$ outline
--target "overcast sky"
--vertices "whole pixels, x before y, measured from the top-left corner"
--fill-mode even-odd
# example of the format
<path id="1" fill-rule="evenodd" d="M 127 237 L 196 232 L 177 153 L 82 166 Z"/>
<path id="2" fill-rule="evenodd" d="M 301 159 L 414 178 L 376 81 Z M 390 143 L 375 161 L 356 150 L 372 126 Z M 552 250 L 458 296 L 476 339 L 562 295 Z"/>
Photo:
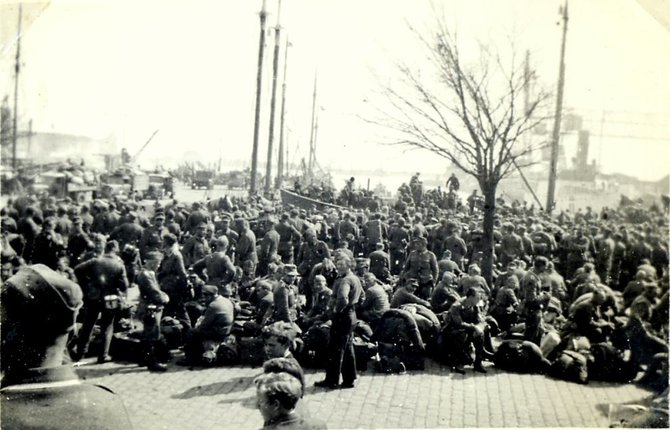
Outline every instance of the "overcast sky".
<path id="1" fill-rule="evenodd" d="M 26 5 L 22 44 L 23 67 L 20 84 L 20 121 L 33 120 L 35 130 L 99 136 L 116 135 L 118 142 L 134 153 L 156 128 L 161 130 L 142 156 L 142 164 L 168 156 L 177 162 L 186 156 L 212 161 L 220 156 L 249 163 L 252 149 L 260 0 L 155 0 L 60 0 L 47 4 L 35 2 Z M 297 162 L 308 150 L 313 79 L 318 72 L 319 129 L 317 158 L 324 167 L 444 171 L 446 163 L 430 154 L 380 146 L 380 132 L 360 119 L 368 115 L 383 82 L 393 81 L 393 63 L 400 59 L 422 69 L 425 52 L 406 24 L 428 30 L 435 24 L 434 12 L 442 13 L 467 47 L 475 40 L 506 46 L 510 38 L 521 52 L 529 49 L 541 83 L 554 92 L 557 77 L 560 40 L 558 1 L 508 0 L 471 1 L 329 0 L 282 0 L 282 63 L 287 34 L 291 41 L 288 57 L 286 122 L 290 159 Z M 583 115 L 592 134 L 590 158 L 598 160 L 606 172 L 616 171 L 654 180 L 668 173 L 670 156 L 670 31 L 635 0 L 571 0 L 566 59 L 565 107 Z M 0 85 L 3 95 L 11 94 L 17 5 L 2 1 Z M 260 164 L 266 161 L 272 54 L 275 33 L 268 31 L 265 61 Z M 277 0 L 267 0 L 269 30 L 277 22 Z"/>

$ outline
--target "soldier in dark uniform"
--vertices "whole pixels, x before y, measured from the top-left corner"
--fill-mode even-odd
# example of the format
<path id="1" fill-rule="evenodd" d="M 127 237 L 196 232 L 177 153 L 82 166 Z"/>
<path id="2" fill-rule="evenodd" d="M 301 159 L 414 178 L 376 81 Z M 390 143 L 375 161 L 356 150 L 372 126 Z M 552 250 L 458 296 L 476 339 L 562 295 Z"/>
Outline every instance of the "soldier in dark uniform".
<path id="1" fill-rule="evenodd" d="M 511 223 L 505 223 L 504 228 L 505 232 L 501 240 L 501 251 L 499 260 L 504 267 L 506 267 L 508 263 L 517 259 L 522 259 L 524 252 L 523 242 L 520 236 L 515 233 L 515 226 Z"/>
<path id="2" fill-rule="evenodd" d="M 188 217 L 184 223 L 183 227 L 183 231 L 191 234 L 195 234 L 197 227 L 202 223 L 208 224 L 211 220 L 210 214 L 208 212 L 205 208 L 203 208 L 201 202 L 194 202 L 192 205 L 192 210 Z"/>
<path id="3" fill-rule="evenodd" d="M 384 243 L 378 242 L 375 246 L 375 251 L 371 252 L 368 257 L 370 262 L 370 270 L 376 277 L 378 279 L 383 282 L 388 282 L 390 278 L 390 255 L 384 251 Z"/>
<path id="4" fill-rule="evenodd" d="M 412 242 L 414 248 L 409 255 L 404 266 L 403 275 L 406 279 L 413 278 L 417 280 L 419 284 L 417 295 L 424 300 L 429 300 L 439 272 L 435 255 L 431 252 L 427 250 L 427 241 L 425 237 L 415 237 Z"/>
<path id="5" fill-rule="evenodd" d="M 52 217 L 47 217 L 44 221 L 42 230 L 35 239 L 34 244 L 33 258 L 32 260 L 34 264 L 44 264 L 54 270 L 56 270 L 60 256 L 64 254 L 65 248 L 65 243 L 61 235 L 55 232 L 55 219 Z"/>
<path id="6" fill-rule="evenodd" d="M 454 173 L 453 172 L 446 182 L 446 186 L 450 193 L 451 192 L 456 192 L 458 191 L 460 187 L 460 183 L 458 179 Z"/>
<path id="7" fill-rule="evenodd" d="M 227 255 L 234 260 L 234 257 L 238 239 L 239 239 L 239 234 L 234 230 L 230 226 L 230 217 L 228 214 L 224 214 L 216 227 L 215 232 L 217 236 L 225 235 L 228 239 L 228 248 Z"/>
<path id="8" fill-rule="evenodd" d="M 277 253 L 281 256 L 283 264 L 293 264 L 294 256 L 293 252 L 296 243 L 300 243 L 301 239 L 301 232 L 296 229 L 294 225 L 290 223 L 288 214 L 284 213 L 281 218 L 281 221 L 275 228 L 280 237 Z"/>
<path id="9" fill-rule="evenodd" d="M 54 230 L 62 236 L 65 242 L 67 242 L 69 238 L 70 234 L 72 230 L 72 222 L 68 216 L 66 207 L 60 204 L 57 209 L 57 217 L 55 220 L 55 226 Z"/>
<path id="10" fill-rule="evenodd" d="M 83 231 L 83 221 L 80 217 L 75 217 L 72 224 L 73 226 L 68 242 L 67 249 L 67 254 L 70 260 L 71 267 L 73 267 L 80 263 L 84 254 L 88 249 L 92 249 L 94 245 L 88 234 Z"/>
<path id="11" fill-rule="evenodd" d="M 110 239 L 117 240 L 122 250 L 126 244 L 137 246 L 142 239 L 144 228 L 139 224 L 137 214 L 131 211 L 126 214 L 125 221 L 116 227 L 110 234 Z"/>
<path id="12" fill-rule="evenodd" d="M 464 262 L 463 260 L 468 250 L 464 240 L 460 236 L 460 229 L 457 227 L 452 230 L 452 231 L 449 237 L 445 241 L 445 250 L 449 250 L 452 256 L 452 260 L 458 265 L 460 270 L 463 271 L 464 269 Z"/>
<path id="13" fill-rule="evenodd" d="M 207 280 L 210 285 L 220 286 L 232 282 L 236 273 L 236 269 L 230 258 L 227 254 L 228 244 L 228 239 L 224 234 L 215 240 L 215 251 L 211 254 L 196 262 L 190 267 L 202 278 L 204 278 L 204 272 L 206 269 Z"/>
<path id="14" fill-rule="evenodd" d="M 298 274 L 295 265 L 287 264 L 282 267 L 282 279 L 277 282 L 273 288 L 273 301 L 274 305 L 273 318 L 274 321 L 294 322 L 297 318 L 297 301 L 296 303 L 297 289 L 296 281 Z"/>
<path id="15" fill-rule="evenodd" d="M 307 229 L 304 234 L 304 242 L 302 243 L 301 248 L 296 260 L 299 274 L 302 276 L 301 285 L 301 291 L 306 297 L 308 307 L 311 307 L 311 290 L 308 283 L 310 274 L 315 265 L 322 262 L 326 258 L 330 258 L 330 251 L 327 245 L 322 241 L 318 241 L 315 230 Z"/>
<path id="16" fill-rule="evenodd" d="M 27 263 L 31 263 L 33 258 L 33 252 L 36 238 L 40 232 L 41 229 L 35 221 L 35 210 L 32 206 L 25 209 L 24 216 L 17 222 L 17 231 L 25 240 L 25 247 L 24 245 L 22 256 Z"/>
<path id="17" fill-rule="evenodd" d="M 267 231 L 261 240 L 260 247 L 259 261 L 257 269 L 258 276 L 266 276 L 268 264 L 276 259 L 278 255 L 278 251 L 280 236 L 275 228 L 276 220 L 274 217 L 269 217 L 265 222 L 267 225 Z"/>
<path id="18" fill-rule="evenodd" d="M 179 249 L 176 237 L 168 232 L 164 237 L 163 248 L 164 257 L 157 272 L 157 277 L 162 291 L 166 292 L 170 298 L 170 302 L 165 307 L 164 312 L 165 316 L 170 316 L 175 318 L 181 322 L 185 327 L 191 327 L 191 323 L 189 315 L 186 310 L 185 303 L 193 298 L 187 282 L 187 275 L 182 255 Z"/>
<path id="19" fill-rule="evenodd" d="M 70 367 L 63 365 L 65 347 L 69 333 L 73 330 L 77 313 L 82 304 L 83 295 L 80 287 L 41 264 L 24 268 L 11 278 L 7 279 L 2 287 L 1 300 L 3 305 L 1 338 L 3 375 L 0 391 L 1 426 L 8 429 L 47 428 L 68 428 L 74 430 L 103 429 L 128 429 L 132 428 L 127 412 L 119 397 L 106 387 L 82 383 Z"/>
<path id="20" fill-rule="evenodd" d="M 405 222 L 404 218 L 399 218 L 396 224 L 391 227 L 389 233 L 389 250 L 391 261 L 391 273 L 395 275 L 399 274 L 404 264 L 407 255 L 406 248 L 409 242 L 409 232 L 405 227 Z"/>
<path id="21" fill-rule="evenodd" d="M 184 263 L 187 268 L 197 261 L 212 253 L 206 236 L 207 232 L 207 223 L 200 223 L 195 230 L 195 234 L 188 238 L 184 244 L 181 251 L 184 259 Z"/>
<path id="22" fill-rule="evenodd" d="M 359 233 L 359 229 L 355 222 L 352 221 L 351 216 L 347 211 L 343 215 L 343 219 L 338 223 L 337 228 L 337 238 L 341 240 L 343 239 L 347 240 L 350 235 L 354 237 L 354 241 L 358 240 Z M 350 242 L 350 246 L 353 246 L 354 244 Z"/>
<path id="23" fill-rule="evenodd" d="M 453 342 L 450 347 L 457 351 L 466 352 L 470 344 L 474 345 L 475 352 L 474 371 L 482 373 L 487 373 L 482 364 L 483 359 L 491 359 L 493 356 L 492 352 L 485 350 L 485 344 L 490 337 L 481 306 L 480 294 L 477 289 L 470 289 L 465 297 L 453 304 L 449 310 L 445 319 L 445 323 L 443 334 L 447 334 Z M 463 367 L 463 363 L 455 360 L 453 370 L 459 373 L 464 373 Z"/>
<path id="24" fill-rule="evenodd" d="M 164 364 L 159 362 L 156 352 L 156 348 L 161 338 L 160 324 L 163 308 L 169 301 L 168 295 L 161 290 L 156 277 L 156 272 L 161 262 L 162 254 L 154 251 L 148 254 L 145 266 L 137 275 L 137 284 L 139 288 L 140 297 L 140 301 L 137 312 L 137 318 L 143 322 L 143 327 L 142 340 L 144 344 L 146 365 L 150 371 L 166 371 L 168 367 Z"/>
<path id="25" fill-rule="evenodd" d="M 147 253 L 153 251 L 161 251 L 163 244 L 163 240 L 166 235 L 170 233 L 168 231 L 164 226 L 165 216 L 163 212 L 158 212 L 154 217 L 154 225 L 144 229 L 139 245 L 140 255 L 144 259 Z"/>
<path id="26" fill-rule="evenodd" d="M 128 285 L 125 267 L 118 254 L 119 250 L 117 241 L 109 241 L 105 246 L 104 256 L 86 261 L 75 267 L 75 274 L 84 291 L 84 322 L 78 334 L 76 349 L 73 355 L 73 360 L 77 361 L 87 354 L 94 325 L 100 315 L 100 326 L 103 337 L 103 347 L 98 356 L 98 362 L 102 363 L 110 360 L 109 353 L 113 332 L 115 318 L 118 311 L 119 297 L 126 292 Z"/>
<path id="27" fill-rule="evenodd" d="M 242 266 L 245 261 L 250 260 L 256 265 L 258 262 L 258 257 L 256 251 L 256 237 L 249 227 L 249 222 L 246 220 L 241 218 L 236 220 L 236 224 L 239 229 L 239 240 L 238 238 L 235 258 L 236 266 Z"/>

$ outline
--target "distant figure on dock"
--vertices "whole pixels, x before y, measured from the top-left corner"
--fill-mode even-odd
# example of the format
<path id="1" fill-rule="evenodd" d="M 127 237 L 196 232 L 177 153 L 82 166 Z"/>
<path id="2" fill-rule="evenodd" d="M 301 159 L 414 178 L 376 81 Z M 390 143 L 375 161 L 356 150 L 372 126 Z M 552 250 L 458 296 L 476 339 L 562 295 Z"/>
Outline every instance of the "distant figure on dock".
<path id="1" fill-rule="evenodd" d="M 460 183 L 458 179 L 454 173 L 453 172 L 446 182 L 446 186 L 449 190 L 451 192 L 456 192 L 458 191 L 460 187 Z"/>

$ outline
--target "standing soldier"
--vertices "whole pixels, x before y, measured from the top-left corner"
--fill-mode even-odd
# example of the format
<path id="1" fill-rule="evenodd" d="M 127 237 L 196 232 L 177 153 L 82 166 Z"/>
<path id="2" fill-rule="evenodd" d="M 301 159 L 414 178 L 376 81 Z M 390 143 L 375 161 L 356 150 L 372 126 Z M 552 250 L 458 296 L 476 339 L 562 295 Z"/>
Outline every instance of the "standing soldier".
<path id="1" fill-rule="evenodd" d="M 84 321 L 78 335 L 76 350 L 73 354 L 73 360 L 77 361 L 87 354 L 94 326 L 100 315 L 100 326 L 103 337 L 103 346 L 98 356 L 98 363 L 110 362 L 109 351 L 113 334 L 114 322 L 122 295 L 126 292 L 128 285 L 125 267 L 122 261 L 118 255 L 119 251 L 118 242 L 111 240 L 105 246 L 105 252 L 103 256 L 86 261 L 75 267 L 75 274 L 80 285 L 84 291 Z"/>
<path id="2" fill-rule="evenodd" d="M 61 253 L 65 250 L 65 244 L 61 235 L 55 232 L 55 218 L 51 217 L 47 217 L 44 221 L 42 231 L 36 237 L 34 242 L 33 261 L 34 264 L 43 264 L 54 270 L 56 270 Z"/>
<path id="3" fill-rule="evenodd" d="M 207 223 L 201 222 L 196 228 L 194 235 L 187 239 L 182 248 L 182 253 L 184 260 L 184 265 L 188 267 L 197 261 L 212 253 L 206 236 L 207 232 Z"/>
<path id="4" fill-rule="evenodd" d="M 74 267 L 80 263 L 84 254 L 88 249 L 92 249 L 94 245 L 88 235 L 83 231 L 83 220 L 79 217 L 75 217 L 72 224 L 73 225 L 73 229 L 70 235 L 67 248 L 67 253 L 70 260 L 71 267 Z"/>
<path id="5" fill-rule="evenodd" d="M 192 265 L 192 269 L 202 278 L 204 278 L 204 270 L 206 270 L 207 278 L 207 282 L 211 285 L 219 287 L 230 282 L 234 279 L 236 273 L 236 269 L 231 260 L 227 254 L 228 244 L 228 240 L 226 236 L 222 234 L 215 242 L 215 251 Z"/>
<path id="6" fill-rule="evenodd" d="M 137 284 L 139 288 L 140 300 L 137 313 L 138 317 L 143 323 L 143 327 L 142 340 L 144 344 L 145 358 L 145 364 L 150 371 L 158 371 L 162 372 L 167 370 L 167 366 L 159 362 L 156 352 L 156 348 L 161 336 L 160 324 L 163 308 L 169 301 L 169 296 L 161 290 L 155 273 L 161 263 L 162 255 L 160 252 L 153 251 L 148 253 L 144 267 L 137 275 Z"/>
<path id="7" fill-rule="evenodd" d="M 378 242 L 375 247 L 375 251 L 371 252 L 368 257 L 370 262 L 370 270 L 375 276 L 375 277 L 383 282 L 388 282 L 390 277 L 390 258 L 389 254 L 384 251 L 384 243 Z"/>
<path id="8" fill-rule="evenodd" d="M 510 223 L 505 223 L 503 227 L 505 232 L 501 240 L 501 249 L 500 262 L 505 268 L 508 263 L 517 259 L 522 259 L 524 252 L 523 242 L 520 236 L 516 234 L 514 225 Z"/>
<path id="9" fill-rule="evenodd" d="M 142 259 L 144 259 L 149 252 L 154 251 L 160 251 L 163 245 L 164 237 L 169 234 L 168 230 L 164 227 L 165 216 L 163 212 L 158 212 L 154 217 L 154 225 L 148 227 L 144 230 L 139 244 L 139 248 Z"/>
<path id="10" fill-rule="evenodd" d="M 278 254 L 278 249 L 280 237 L 275 228 L 276 220 L 274 217 L 269 217 L 266 221 L 266 233 L 261 241 L 260 248 L 259 263 L 257 269 L 259 276 L 265 276 L 267 273 L 268 264 L 274 260 Z"/>
<path id="11" fill-rule="evenodd" d="M 467 252 L 467 247 L 464 240 L 460 236 L 460 228 L 456 226 L 452 231 L 449 237 L 445 241 L 445 250 L 449 250 L 452 256 L 452 260 L 456 263 L 461 271 L 465 270 L 464 269 L 464 263 L 463 259 Z"/>
<path id="12" fill-rule="evenodd" d="M 228 248 L 227 255 L 234 259 L 235 251 L 239 237 L 238 233 L 230 227 L 230 215 L 224 213 L 221 218 L 220 222 L 216 229 L 216 235 L 218 236 L 225 235 L 228 239 Z"/>
<path id="13" fill-rule="evenodd" d="M 396 275 L 400 273 L 404 264 L 406 257 L 406 250 L 409 240 L 409 232 L 405 227 L 405 222 L 404 218 L 399 218 L 396 224 L 392 226 L 389 232 L 389 247 L 391 262 L 391 271 L 392 275 Z"/>
<path id="14" fill-rule="evenodd" d="M 192 299 L 191 292 L 187 282 L 187 275 L 182 256 L 175 236 L 169 233 L 165 235 L 163 245 L 164 257 L 156 274 L 161 288 L 168 295 L 170 300 L 164 310 L 165 315 L 173 317 L 180 321 L 184 326 L 190 328 L 192 323 L 184 305 L 186 301 Z"/>
<path id="15" fill-rule="evenodd" d="M 453 172 L 446 182 L 446 186 L 450 193 L 451 192 L 458 192 L 458 191 L 460 187 L 460 183 L 458 179 L 454 173 Z"/>
<path id="16" fill-rule="evenodd" d="M 427 250 L 427 241 L 425 237 L 416 237 L 412 239 L 413 249 L 407 258 L 403 272 L 404 279 L 417 279 L 419 285 L 417 291 L 417 295 L 424 300 L 429 300 L 439 272 L 437 264 L 437 260 L 435 254 Z"/>
<path id="17" fill-rule="evenodd" d="M 375 251 L 377 243 L 383 242 L 384 238 L 388 237 L 388 232 L 386 226 L 381 219 L 381 213 L 375 213 L 372 219 L 365 223 L 363 230 L 363 235 L 365 238 L 367 248 L 365 254 L 369 254 Z"/>
<path id="18" fill-rule="evenodd" d="M 360 281 L 352 271 L 355 263 L 353 256 L 345 251 L 336 253 L 335 262 L 339 276 L 334 285 L 329 308 L 332 313 L 332 324 L 328 349 L 328 361 L 325 379 L 316 383 L 315 386 L 333 389 L 338 387 L 345 388 L 353 388 L 357 379 L 356 366 L 353 344 L 353 331 L 356 321 L 355 307 L 359 304 L 363 291 Z M 340 386 L 340 374 L 343 378 Z"/>
<path id="19" fill-rule="evenodd" d="M 615 241 L 611 238 L 612 230 L 604 227 L 602 236 L 596 241 L 595 264 L 597 273 L 603 283 L 610 286 L 611 280 L 611 275 L 613 259 L 613 255 L 615 247 Z"/>
<path id="20" fill-rule="evenodd" d="M 131 211 L 126 214 L 124 222 L 116 227 L 111 233 L 110 238 L 119 242 L 121 249 L 127 244 L 137 246 L 141 240 L 143 235 L 143 228 L 139 223 L 135 212 Z"/>
<path id="21" fill-rule="evenodd" d="M 236 254 L 235 257 L 236 265 L 242 267 L 245 261 L 250 260 L 254 263 L 254 267 L 258 262 L 258 257 L 256 251 L 256 237 L 252 230 L 249 227 L 249 222 L 245 219 L 240 218 L 236 220 L 236 223 L 239 228 L 239 238 L 237 242 Z"/>
<path id="22" fill-rule="evenodd" d="M 289 220 L 289 215 L 285 212 L 281 217 L 281 221 L 275 228 L 279 236 L 279 242 L 277 252 L 280 256 L 284 264 L 292 264 L 294 259 L 294 255 L 293 253 L 296 243 L 300 243 L 301 238 L 301 234 Z"/>

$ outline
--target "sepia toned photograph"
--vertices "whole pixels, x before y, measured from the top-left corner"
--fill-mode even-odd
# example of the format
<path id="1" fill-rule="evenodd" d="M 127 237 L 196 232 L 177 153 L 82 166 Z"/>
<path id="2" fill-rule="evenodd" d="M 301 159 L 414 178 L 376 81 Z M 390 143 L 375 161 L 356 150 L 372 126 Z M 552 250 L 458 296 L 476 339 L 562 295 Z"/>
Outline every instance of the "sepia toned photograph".
<path id="1" fill-rule="evenodd" d="M 550 428 L 669 428 L 670 66 L 670 2 L 661 0 L 0 0 L 0 286 L 0 429 L 87 430 Z"/>

